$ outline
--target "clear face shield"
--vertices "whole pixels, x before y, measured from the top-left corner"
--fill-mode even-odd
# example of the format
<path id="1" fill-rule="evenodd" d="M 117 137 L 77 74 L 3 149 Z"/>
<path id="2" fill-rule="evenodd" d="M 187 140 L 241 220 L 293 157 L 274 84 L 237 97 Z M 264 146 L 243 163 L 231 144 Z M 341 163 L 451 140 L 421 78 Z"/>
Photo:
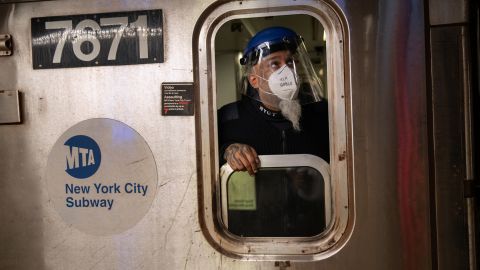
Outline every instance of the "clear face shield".
<path id="1" fill-rule="evenodd" d="M 323 96 L 323 89 L 322 84 L 315 72 L 302 39 L 298 35 L 294 38 L 285 38 L 278 40 L 263 42 L 248 53 L 241 59 L 241 63 L 244 67 L 241 89 L 242 94 L 259 101 L 271 110 L 280 110 L 283 103 L 297 103 L 300 105 L 316 102 L 321 100 Z"/>

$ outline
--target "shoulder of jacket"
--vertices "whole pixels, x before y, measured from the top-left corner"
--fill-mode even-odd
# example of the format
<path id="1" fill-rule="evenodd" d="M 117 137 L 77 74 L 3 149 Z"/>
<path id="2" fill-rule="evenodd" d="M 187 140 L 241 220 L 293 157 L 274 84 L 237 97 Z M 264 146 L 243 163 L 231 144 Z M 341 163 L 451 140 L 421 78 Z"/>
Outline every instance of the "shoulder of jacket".
<path id="1" fill-rule="evenodd" d="M 327 100 L 323 99 L 319 101 L 305 105 L 304 105 L 302 109 L 305 111 L 313 113 L 328 113 L 328 104 Z"/>
<path id="2" fill-rule="evenodd" d="M 223 106 L 218 110 L 218 119 L 219 123 L 223 123 L 234 120 L 239 119 L 239 101 L 235 102 L 233 102 Z"/>

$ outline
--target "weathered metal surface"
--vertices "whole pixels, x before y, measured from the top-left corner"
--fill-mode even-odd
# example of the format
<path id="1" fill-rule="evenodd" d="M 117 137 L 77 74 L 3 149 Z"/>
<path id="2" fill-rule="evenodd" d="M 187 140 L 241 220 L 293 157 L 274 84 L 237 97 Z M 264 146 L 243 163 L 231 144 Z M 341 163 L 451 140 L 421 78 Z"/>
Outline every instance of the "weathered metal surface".
<path id="1" fill-rule="evenodd" d="M 0 90 L 0 124 L 21 123 L 20 105 L 20 93 L 15 90 Z"/>
<path id="2" fill-rule="evenodd" d="M 460 23 L 466 23 L 468 20 L 468 11 L 469 1 L 465 0 L 429 0 L 429 19 L 430 25 L 440 25 Z"/>
<path id="3" fill-rule="evenodd" d="M 436 234 L 438 269 L 468 269 L 469 259 L 468 241 L 466 201 L 463 189 L 463 182 L 467 177 L 466 172 L 465 123 L 464 119 L 465 115 L 464 102 L 466 85 L 464 80 L 465 76 L 465 68 L 464 42 L 463 37 L 465 30 L 461 25 L 431 28 L 431 61 L 432 83 L 432 112 L 434 152 L 435 192 Z"/>
<path id="4" fill-rule="evenodd" d="M 0 34 L 0 56 L 10 56 L 12 53 L 12 42 L 11 35 L 7 34 Z"/>
<path id="5" fill-rule="evenodd" d="M 18 89 L 24 93 L 25 118 L 22 125 L 0 126 L 0 147 L 5 158 L 0 164 L 0 268 L 9 269 L 277 269 L 274 262 L 239 261 L 220 254 L 210 245 L 202 234 L 198 219 L 196 144 L 194 117 L 161 117 L 161 82 L 193 82 L 192 39 L 195 24 L 202 13 L 213 1 L 103 1 L 54 1 L 0 5 L 0 33 L 10 33 L 16 38 L 13 57 L 0 58 L 0 89 Z M 290 262 L 290 269 L 431 269 L 427 141 L 424 22 L 423 1 L 337 1 L 336 3 L 345 16 L 349 29 L 349 52 L 350 70 L 346 71 L 351 80 L 351 112 L 354 153 L 353 160 L 356 217 L 354 231 L 346 246 L 330 258 L 316 262 Z M 111 118 L 124 122 L 136 130 L 148 143 L 155 158 L 158 174 L 157 193 L 150 210 L 136 226 L 120 234 L 101 237 L 87 234 L 66 226 L 51 204 L 46 186 L 45 171 L 48 153 L 58 137 L 68 128 L 83 120 L 98 117 Z M 165 63 L 157 64 L 42 70 L 32 70 L 30 24 L 31 17 L 128 11 L 162 8 L 164 15 Z M 268 1 L 273 7 L 278 1 Z"/>
<path id="6" fill-rule="evenodd" d="M 0 32 L 11 31 L 16 38 L 14 56 L 0 59 L 2 89 L 20 89 L 24 94 L 25 117 L 22 125 L 1 126 L 0 146 L 4 149 L 2 155 L 9 158 L 1 161 L 0 210 L 1 227 L 0 236 L 0 269 L 178 269 L 184 267 L 210 269 L 221 259 L 203 239 L 196 218 L 196 173 L 193 117 L 167 118 L 161 116 L 160 107 L 161 93 L 160 84 L 165 81 L 192 82 L 191 38 L 195 20 L 208 3 L 196 3 L 193 10 L 190 1 L 155 2 L 94 1 L 90 2 L 60 1 L 17 4 L 0 6 Z M 49 152 L 58 137 L 71 126 L 86 119 L 99 117 L 110 118 L 124 122 L 136 130 L 146 140 L 154 155 L 157 166 L 159 179 L 157 193 L 150 210 L 136 226 L 122 233 L 107 237 L 86 234 L 66 225 L 53 207 L 46 189 L 45 169 Z M 49 70 L 33 70 L 31 55 L 30 18 L 34 17 L 136 10 L 161 9 L 169 14 L 164 25 L 167 33 L 165 39 L 166 62 L 162 64 L 152 64 L 116 67 L 102 67 Z M 189 14 L 187 21 L 184 14 L 187 9 Z"/>

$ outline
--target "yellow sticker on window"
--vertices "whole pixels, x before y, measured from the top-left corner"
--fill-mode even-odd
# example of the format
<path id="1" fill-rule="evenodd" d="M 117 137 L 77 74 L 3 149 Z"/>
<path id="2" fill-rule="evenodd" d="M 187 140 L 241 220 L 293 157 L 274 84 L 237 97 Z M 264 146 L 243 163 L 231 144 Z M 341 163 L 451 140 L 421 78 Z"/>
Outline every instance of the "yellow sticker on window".
<path id="1" fill-rule="evenodd" d="M 256 200 L 255 177 L 250 175 L 246 172 L 234 172 L 230 177 L 228 181 L 228 210 L 247 210 L 252 211 L 256 210 Z"/>

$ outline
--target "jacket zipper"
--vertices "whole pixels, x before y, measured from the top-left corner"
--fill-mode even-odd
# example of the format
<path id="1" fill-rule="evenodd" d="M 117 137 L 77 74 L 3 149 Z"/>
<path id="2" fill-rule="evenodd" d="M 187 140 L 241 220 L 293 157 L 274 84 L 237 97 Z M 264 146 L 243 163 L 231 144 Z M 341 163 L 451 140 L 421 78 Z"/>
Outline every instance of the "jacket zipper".
<path id="1" fill-rule="evenodd" d="M 286 154 L 287 146 L 286 141 L 286 137 L 285 130 L 282 130 L 282 150 L 283 154 Z"/>

